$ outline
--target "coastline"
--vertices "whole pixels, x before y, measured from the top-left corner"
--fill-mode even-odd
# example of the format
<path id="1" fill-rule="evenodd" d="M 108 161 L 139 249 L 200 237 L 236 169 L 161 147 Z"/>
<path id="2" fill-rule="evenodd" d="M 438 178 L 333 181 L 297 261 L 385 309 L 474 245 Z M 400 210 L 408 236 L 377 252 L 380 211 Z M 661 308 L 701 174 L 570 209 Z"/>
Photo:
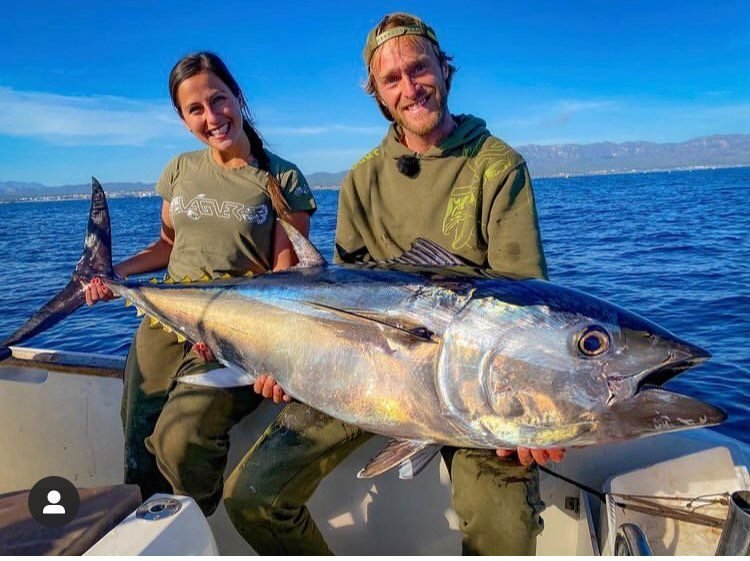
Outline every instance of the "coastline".
<path id="1" fill-rule="evenodd" d="M 598 170 L 579 173 L 575 172 L 567 173 L 563 172 L 550 175 L 532 175 L 532 179 L 536 180 L 547 179 L 564 179 L 582 177 L 593 177 L 661 173 L 686 172 L 750 168 L 746 163 L 736 165 L 724 165 L 708 166 L 704 165 L 672 168 L 660 168 L 644 170 L 637 169 L 623 170 Z M 0 204 L 47 202 L 59 202 L 79 200 L 86 200 L 90 198 L 90 192 L 59 195 L 21 196 L 14 198 L 0 199 Z M 120 198 L 143 198 L 159 196 L 154 190 L 140 190 L 138 191 L 115 191 L 107 192 L 107 197 L 111 199 Z M 311 185 L 311 191 L 338 191 L 341 185 Z"/>
<path id="2" fill-rule="evenodd" d="M 562 172 L 557 174 L 537 175 L 531 174 L 532 179 L 549 179 L 568 178 L 598 176 L 632 175 L 637 174 L 660 173 L 686 172 L 712 170 L 735 169 L 750 168 L 749 164 L 734 164 L 730 165 L 701 165 L 681 167 L 661 168 L 656 168 L 644 170 L 640 169 L 620 170 L 598 170 L 587 172 L 578 172 L 566 173 Z"/>
<path id="3" fill-rule="evenodd" d="M 91 193 L 73 193 L 75 194 L 55 195 L 23 196 L 12 199 L 0 199 L 0 204 L 25 203 L 52 202 L 60 202 L 80 200 L 89 200 L 91 197 Z M 114 191 L 112 192 L 107 192 L 107 199 L 126 198 L 146 198 L 158 196 L 155 191 Z"/>

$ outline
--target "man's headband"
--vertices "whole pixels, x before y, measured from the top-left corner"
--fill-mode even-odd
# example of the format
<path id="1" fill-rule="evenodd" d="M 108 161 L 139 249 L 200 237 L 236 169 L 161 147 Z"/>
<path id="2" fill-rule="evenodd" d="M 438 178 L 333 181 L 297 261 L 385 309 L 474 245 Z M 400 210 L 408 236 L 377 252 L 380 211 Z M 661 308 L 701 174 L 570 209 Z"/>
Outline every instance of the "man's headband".
<path id="1" fill-rule="evenodd" d="M 428 39 L 438 46 L 438 41 L 435 33 L 431 28 L 416 18 L 410 16 L 417 21 L 413 24 L 394 27 L 386 30 L 379 34 L 375 34 L 375 28 L 368 35 L 363 53 L 363 58 L 368 68 L 374 53 L 382 44 L 391 39 L 396 37 L 410 35 L 422 36 Z"/>

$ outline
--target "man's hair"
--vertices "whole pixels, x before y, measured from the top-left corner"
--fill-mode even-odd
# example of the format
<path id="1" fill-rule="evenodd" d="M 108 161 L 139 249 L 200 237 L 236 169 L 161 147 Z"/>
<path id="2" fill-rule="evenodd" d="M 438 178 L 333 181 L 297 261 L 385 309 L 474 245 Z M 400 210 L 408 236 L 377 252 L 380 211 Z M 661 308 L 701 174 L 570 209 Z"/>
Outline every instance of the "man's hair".
<path id="1" fill-rule="evenodd" d="M 386 31 L 400 27 L 413 28 L 406 32 L 395 35 L 417 47 L 427 50 L 431 49 L 435 54 L 441 69 L 447 69 L 446 84 L 447 91 L 450 91 L 453 76 L 457 69 L 451 62 L 453 58 L 442 50 L 432 29 L 417 17 L 404 13 L 393 13 L 385 16 L 380 22 L 368 35 L 363 55 L 365 59 L 368 74 L 364 89 L 368 94 L 374 97 L 383 115 L 390 121 L 394 120 L 387 108 L 378 98 L 376 85 L 371 66 L 372 59 L 376 51 L 382 43 L 378 43 L 378 38 Z"/>

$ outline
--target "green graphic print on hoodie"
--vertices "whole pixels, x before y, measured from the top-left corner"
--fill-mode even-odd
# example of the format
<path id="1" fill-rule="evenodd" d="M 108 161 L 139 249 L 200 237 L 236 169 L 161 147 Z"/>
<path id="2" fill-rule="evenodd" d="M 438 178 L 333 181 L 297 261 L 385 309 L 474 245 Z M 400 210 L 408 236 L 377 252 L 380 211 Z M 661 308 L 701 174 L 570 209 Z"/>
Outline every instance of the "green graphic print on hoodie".
<path id="1" fill-rule="evenodd" d="M 524 159 L 509 146 L 489 133 L 483 120 L 467 115 L 455 116 L 458 126 L 448 138 L 422 155 L 419 160 L 420 173 L 412 179 L 398 171 L 398 157 L 415 154 L 400 142 L 401 133 L 397 125 L 392 125 L 380 146 L 361 159 L 346 176 L 340 190 L 336 241 L 336 262 L 347 261 L 354 257 L 365 260 L 382 260 L 396 257 L 407 251 L 418 237 L 429 239 L 473 264 L 518 277 L 546 278 L 547 272 L 530 178 Z"/>

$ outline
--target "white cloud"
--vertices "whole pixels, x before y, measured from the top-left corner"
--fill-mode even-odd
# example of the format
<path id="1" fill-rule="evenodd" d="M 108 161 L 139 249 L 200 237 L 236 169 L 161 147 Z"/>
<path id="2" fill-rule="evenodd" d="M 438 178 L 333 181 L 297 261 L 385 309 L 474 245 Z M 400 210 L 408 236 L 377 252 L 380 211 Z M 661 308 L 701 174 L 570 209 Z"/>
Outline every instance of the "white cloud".
<path id="1" fill-rule="evenodd" d="M 574 100 L 563 100 L 557 103 L 557 106 L 552 108 L 552 112 L 549 119 L 553 122 L 562 123 L 566 123 L 577 114 L 584 113 L 589 113 L 616 108 L 617 104 L 613 101 L 607 100 L 596 101 Z"/>
<path id="2" fill-rule="evenodd" d="M 382 136 L 385 130 L 385 126 L 356 126 L 335 124 L 329 125 L 308 126 L 288 127 L 275 127 L 273 126 L 263 127 L 262 133 L 267 135 L 290 136 L 313 136 L 338 133 L 343 134 L 371 135 L 376 136 Z"/>
<path id="3" fill-rule="evenodd" d="M 563 99 L 529 107 L 525 112 L 526 117 L 506 120 L 502 121 L 504 125 L 516 127 L 535 127 L 540 126 L 551 127 L 568 125 L 574 117 L 587 115 L 597 112 L 616 109 L 619 103 L 612 100 L 585 100 Z"/>
<path id="4" fill-rule="evenodd" d="M 0 86 L 0 135 L 37 138 L 57 145 L 131 145 L 140 146 L 151 140 L 185 134 L 178 120 L 167 101 L 150 102 L 111 96 L 67 96 L 38 92 L 20 91 Z"/>
<path id="5" fill-rule="evenodd" d="M 20 91 L 6 87 L 0 87 L 0 135 L 34 138 L 56 145 L 80 145 L 101 146 L 106 145 L 141 146 L 155 139 L 183 137 L 186 133 L 168 100 L 145 101 L 112 96 L 71 96 L 29 91 Z M 305 137 L 329 135 L 363 135 L 379 137 L 384 133 L 384 126 L 356 126 L 341 124 L 326 124 L 322 125 L 280 126 L 261 127 L 264 136 L 292 137 Z"/>
<path id="6" fill-rule="evenodd" d="M 296 152 L 296 157 L 319 158 L 358 158 L 367 154 L 374 147 L 370 146 L 371 147 L 353 148 L 346 148 L 338 149 L 334 148 L 330 149 L 306 150 L 301 150 Z"/>
<path id="7" fill-rule="evenodd" d="M 750 103 L 737 103 L 733 104 L 729 104 L 705 107 L 687 107 L 683 108 L 683 117 L 695 120 L 704 120 L 709 122 L 713 119 L 724 119 L 731 120 L 741 127 L 746 128 L 750 121 Z"/>
<path id="8" fill-rule="evenodd" d="M 715 96 L 707 95 L 701 99 L 682 101 L 665 100 L 656 98 L 623 97 L 618 99 L 582 100 L 563 99 L 541 103 L 536 101 L 516 108 L 518 117 L 492 119 L 490 128 L 500 132 L 504 139 L 515 145 L 540 144 L 588 143 L 606 141 L 620 142 L 631 141 L 675 142 L 712 134 L 741 133 L 750 132 L 750 104 L 745 101 L 718 103 Z"/>
<path id="9" fill-rule="evenodd" d="M 373 146 L 356 148 L 330 148 L 332 149 L 300 150 L 296 151 L 289 157 L 302 169 L 304 173 L 310 173 L 320 171 L 336 172 L 349 169 L 356 162 L 371 150 Z"/>

